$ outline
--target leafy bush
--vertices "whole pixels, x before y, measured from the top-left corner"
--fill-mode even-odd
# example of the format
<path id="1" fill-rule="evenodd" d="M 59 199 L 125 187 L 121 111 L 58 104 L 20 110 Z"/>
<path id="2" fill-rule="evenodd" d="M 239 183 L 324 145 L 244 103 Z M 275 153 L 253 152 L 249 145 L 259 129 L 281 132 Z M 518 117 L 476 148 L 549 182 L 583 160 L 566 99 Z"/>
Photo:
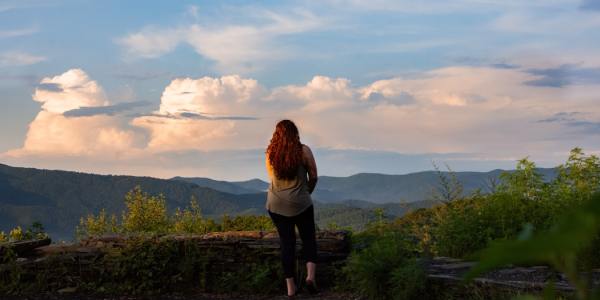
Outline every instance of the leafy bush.
<path id="1" fill-rule="evenodd" d="M 539 233 L 534 235 L 527 231 L 523 232 L 517 240 L 499 241 L 493 243 L 487 248 L 478 253 L 480 261 L 465 277 L 470 280 L 483 272 L 510 264 L 532 264 L 543 263 L 551 265 L 557 270 L 562 272 L 577 290 L 576 295 L 578 299 L 599 299 L 598 295 L 592 296 L 589 287 L 589 282 L 581 276 L 579 263 L 577 263 L 581 253 L 591 246 L 597 241 L 600 230 L 600 193 L 594 198 L 588 199 L 583 205 L 560 217 L 556 225 L 551 230 Z M 592 266 L 588 266 L 583 269 L 589 272 Z"/>
<path id="2" fill-rule="evenodd" d="M 433 246 L 435 254 L 456 257 L 464 257 L 487 246 L 492 240 L 503 240 L 515 238 L 527 223 L 536 231 L 548 230 L 564 212 L 583 203 L 600 187 L 600 163 L 596 155 L 587 156 L 578 148 L 574 148 L 566 163 L 558 167 L 558 176 L 549 182 L 538 173 L 534 163 L 526 159 L 519 160 L 515 171 L 502 174 L 500 183 L 495 192 L 485 195 L 477 193 L 471 196 L 437 208 L 430 234 L 434 236 Z"/>
<path id="3" fill-rule="evenodd" d="M 457 199 L 456 195 L 461 189 L 452 174 L 441 183 L 440 198 L 448 200 L 437 206 L 412 212 L 390 223 L 381 220 L 370 223 L 365 231 L 354 234 L 352 241 L 354 250 L 344 268 L 345 281 L 340 284 L 372 299 L 396 297 L 400 299 L 415 297 L 421 293 L 425 280 L 422 267 L 414 260 L 415 255 L 427 256 L 436 255 L 464 258 L 489 246 L 532 233 L 541 234 L 554 231 L 565 213 L 589 202 L 593 194 L 600 189 L 600 162 L 597 156 L 586 156 L 580 148 L 574 148 L 565 164 L 559 166 L 556 178 L 543 178 L 533 162 L 523 158 L 518 163 L 515 171 L 502 173 L 499 183 L 492 188 L 488 195 L 477 191 L 468 196 Z M 577 246 L 577 255 L 570 257 L 569 269 L 558 265 L 559 270 L 572 271 L 573 266 L 586 269 L 600 266 L 600 236 L 596 233 L 588 236 L 584 246 Z M 548 253 L 554 244 L 542 243 L 536 246 L 540 253 Z M 507 256 L 516 251 L 512 248 L 506 251 Z M 542 262 L 557 264 L 547 260 L 547 255 Z M 564 256 L 560 261 L 565 263 Z M 573 238 L 581 234 L 574 234 Z"/>
<path id="4" fill-rule="evenodd" d="M 126 194 L 125 199 L 126 210 L 122 216 L 122 227 L 123 231 L 132 233 L 139 232 L 148 232 L 163 233 L 169 231 L 169 222 L 166 205 L 166 201 L 163 195 L 153 196 L 142 191 L 140 186 L 137 186 Z"/>
<path id="5" fill-rule="evenodd" d="M 222 219 L 221 226 L 217 228 L 220 231 L 232 231 L 255 230 L 275 230 L 272 220 L 267 216 L 255 216 L 251 215 L 237 216 L 232 218 L 225 214 Z"/>
<path id="6" fill-rule="evenodd" d="M 395 268 L 391 273 L 390 284 L 392 288 L 391 291 L 392 298 L 397 300 L 414 299 L 424 298 L 423 296 L 426 291 L 426 273 L 422 263 L 418 260 L 414 258 L 411 258 L 406 260 L 400 265 Z"/>
<path id="7" fill-rule="evenodd" d="M 126 210 L 122 212 L 120 220 L 115 214 L 109 216 L 103 208 L 98 215 L 91 214 L 80 220 L 80 224 L 76 229 L 77 237 L 82 238 L 107 234 L 136 233 L 161 234 L 175 233 L 192 234 L 203 234 L 216 231 L 265 230 L 275 230 L 270 217 L 249 215 L 231 217 L 225 214 L 220 224 L 211 219 L 203 217 L 198 201 L 194 198 L 191 199 L 189 207 L 183 209 L 177 208 L 173 215 L 169 215 L 166 208 L 166 200 L 163 195 L 153 196 L 144 192 L 137 186 L 125 195 Z"/>
<path id="8" fill-rule="evenodd" d="M 394 281 L 407 273 L 399 268 L 411 258 L 415 256 L 410 241 L 406 240 L 406 236 L 390 230 L 373 241 L 365 249 L 355 250 L 349 257 L 347 263 L 343 268 L 342 273 L 346 279 L 343 284 L 346 288 L 372 299 L 391 298 L 391 292 L 394 287 L 401 288 L 401 284 Z"/>
<path id="9" fill-rule="evenodd" d="M 217 225 L 214 221 L 210 220 L 205 220 L 202 216 L 201 210 L 195 198 L 190 201 L 190 207 L 182 210 L 179 208 L 177 208 L 172 221 L 172 227 L 171 231 L 178 233 L 186 233 L 201 234 L 216 230 Z"/>
<path id="10" fill-rule="evenodd" d="M 102 209 L 99 214 L 95 216 L 91 214 L 85 217 L 80 219 L 80 225 L 76 229 L 76 233 L 78 237 L 95 236 L 99 236 L 104 234 L 113 233 L 117 233 L 121 231 L 117 223 L 117 217 L 114 215 L 108 216 L 105 210 L 106 209 Z"/>
<path id="11" fill-rule="evenodd" d="M 48 238 L 48 234 L 46 233 L 42 224 L 38 222 L 35 222 L 24 231 L 20 226 L 13 228 L 7 235 L 4 231 L 0 231 L 0 243 L 11 242 L 15 242 L 24 240 L 39 239 L 43 239 Z"/>

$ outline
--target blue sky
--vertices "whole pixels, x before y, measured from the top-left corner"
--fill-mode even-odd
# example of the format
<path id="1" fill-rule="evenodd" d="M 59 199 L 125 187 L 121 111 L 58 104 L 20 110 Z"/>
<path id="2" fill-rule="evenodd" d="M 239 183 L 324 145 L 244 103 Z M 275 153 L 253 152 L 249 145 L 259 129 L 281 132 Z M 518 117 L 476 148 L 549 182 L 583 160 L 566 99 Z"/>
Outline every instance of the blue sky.
<path id="1" fill-rule="evenodd" d="M 435 1 L 210 1 L 18 1 L 0 0 L 0 127 L 0 162 L 13 165 L 163 177 L 196 175 L 228 179 L 265 178 L 261 157 L 277 119 L 292 118 L 299 124 L 305 142 L 318 150 L 323 175 L 348 175 L 359 172 L 405 173 L 431 168 L 431 160 L 446 162 L 456 170 L 486 170 L 512 167 L 516 159 L 528 156 L 543 166 L 552 166 L 564 161 L 570 148 L 579 146 L 589 153 L 600 153 L 600 98 L 600 0 L 499 1 L 489 0 Z"/>

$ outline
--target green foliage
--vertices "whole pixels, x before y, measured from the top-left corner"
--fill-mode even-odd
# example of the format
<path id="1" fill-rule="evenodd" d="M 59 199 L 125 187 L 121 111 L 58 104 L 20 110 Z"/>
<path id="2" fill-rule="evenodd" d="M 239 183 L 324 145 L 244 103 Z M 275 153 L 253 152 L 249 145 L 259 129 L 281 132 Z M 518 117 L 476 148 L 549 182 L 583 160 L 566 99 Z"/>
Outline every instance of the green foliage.
<path id="1" fill-rule="evenodd" d="M 600 212 L 600 198 L 596 199 L 595 204 L 589 204 L 592 196 L 600 187 L 600 161 L 595 155 L 586 156 L 579 148 L 574 148 L 565 164 L 559 166 L 557 176 L 550 180 L 543 178 L 533 162 L 523 159 L 519 161 L 515 171 L 503 173 L 488 195 L 477 192 L 465 197 L 449 197 L 460 188 L 450 188 L 455 184 L 450 177 L 443 177 L 439 194 L 441 198 L 452 199 L 432 208 L 416 210 L 391 222 L 383 221 L 381 210 L 374 221 L 369 224 L 364 231 L 353 235 L 353 251 L 344 270 L 345 280 L 340 283 L 370 298 L 391 298 L 390 290 L 400 299 L 413 297 L 421 292 L 425 280 L 420 268 L 413 259 L 415 255 L 428 256 L 438 255 L 465 258 L 491 245 L 490 250 L 483 251 L 484 263 L 471 274 L 478 274 L 490 268 L 510 263 L 547 263 L 564 272 L 579 289 L 587 287 L 587 283 L 577 276 L 578 270 L 600 267 L 600 236 L 598 232 L 600 213 L 597 220 L 593 215 Z M 571 211 L 588 202 L 581 212 L 564 217 L 565 212 Z M 517 237 L 521 240 L 508 243 Z"/>
<path id="2" fill-rule="evenodd" d="M 593 155 L 587 156 L 578 148 L 574 148 L 566 163 L 560 166 L 558 176 L 551 181 L 546 181 L 536 170 L 535 164 L 527 159 L 519 160 L 515 171 L 502 173 L 500 182 L 494 192 L 489 194 L 475 194 L 432 209 L 433 216 L 430 220 L 429 243 L 434 254 L 455 257 L 464 257 L 487 246 L 491 241 L 511 239 L 517 236 L 527 223 L 535 231 L 543 231 L 550 228 L 564 211 L 577 206 L 590 197 L 600 186 L 600 164 L 598 158 Z"/>
<path id="3" fill-rule="evenodd" d="M 494 242 L 491 246 L 478 253 L 480 261 L 465 277 L 471 279 L 480 274 L 491 269 L 511 264 L 535 264 L 539 263 L 550 264 L 556 269 L 564 273 L 577 290 L 577 298 L 582 299 L 591 299 L 588 282 L 580 276 L 577 261 L 579 254 L 593 243 L 598 236 L 600 229 L 600 193 L 573 212 L 561 217 L 556 225 L 551 230 L 533 235 L 527 231 L 515 240 Z"/>
<path id="4" fill-rule="evenodd" d="M 501 182 L 498 188 L 498 192 L 508 194 L 514 197 L 523 198 L 529 200 L 537 200 L 544 194 L 544 182 L 540 173 L 536 170 L 536 166 L 534 162 L 532 162 L 526 158 L 524 158 L 518 161 L 515 172 L 504 172 L 501 176 Z"/>
<path id="5" fill-rule="evenodd" d="M 401 285 L 394 280 L 414 271 L 415 270 L 401 270 L 401 266 L 416 254 L 412 251 L 412 245 L 405 235 L 390 230 L 383 233 L 375 239 L 370 242 L 368 246 L 363 249 L 355 250 L 348 259 L 347 264 L 343 268 L 342 274 L 344 274 L 345 280 L 343 284 L 346 288 L 372 299 L 390 298 L 392 289 L 402 289 Z M 418 287 L 419 283 L 411 283 L 408 285 Z"/>
<path id="6" fill-rule="evenodd" d="M 9 295 L 34 296 L 67 288 L 73 288 L 83 295 L 137 295 L 146 298 L 167 293 L 171 294 L 207 292 L 228 293 L 236 292 L 247 293 L 270 293 L 280 289 L 283 278 L 279 258 L 271 255 L 263 257 L 260 249 L 216 248 L 200 246 L 197 240 L 184 240 L 170 239 L 149 235 L 138 235 L 129 237 L 123 248 L 115 248 L 99 257 L 93 262 L 62 256 L 49 256 L 37 265 L 34 274 L 29 269 L 26 273 L 16 261 L 16 255 L 10 251 L 2 252 L 2 272 L 0 272 L 0 297 Z M 232 257 L 234 261 L 225 263 L 224 257 Z"/>
<path id="7" fill-rule="evenodd" d="M 582 200 L 587 200 L 591 194 L 599 189 L 600 185 L 600 160 L 596 155 L 586 156 L 580 148 L 574 148 L 571 153 L 567 161 L 564 165 L 559 166 L 559 174 L 556 180 L 555 179 L 553 190 L 559 195 Z"/>
<path id="8" fill-rule="evenodd" d="M 218 226 L 211 220 L 206 220 L 202 217 L 202 213 L 197 201 L 194 197 L 192 197 L 189 208 L 185 208 L 182 210 L 178 207 L 176 211 L 173 218 L 171 227 L 172 227 L 171 231 L 176 233 L 180 233 L 203 234 L 215 230 Z"/>
<path id="9" fill-rule="evenodd" d="M 433 162 L 433 165 L 438 177 L 438 186 L 434 189 L 433 194 L 433 200 L 439 202 L 444 203 L 448 203 L 459 199 L 463 196 L 464 190 L 463 184 L 459 181 L 456 175 L 448 165 L 445 166 L 448 171 L 446 174 L 440 171 L 439 167 Z"/>
<path id="10" fill-rule="evenodd" d="M 266 216 L 245 215 L 232 217 L 224 215 L 220 224 L 211 219 L 204 217 L 197 200 L 193 196 L 188 207 L 183 209 L 177 208 L 172 216 L 167 213 L 166 201 L 163 195 L 154 196 L 144 192 L 138 185 L 125 195 L 126 210 L 122 212 L 120 220 L 114 214 L 109 216 L 103 208 L 97 216 L 92 214 L 80 219 L 80 223 L 76 230 L 78 238 L 82 238 L 112 234 L 165 234 L 169 233 L 186 234 L 204 234 L 209 232 L 222 231 L 263 230 L 273 230 L 274 226 L 270 218 Z"/>
<path id="11" fill-rule="evenodd" d="M 126 210 L 122 216 L 122 227 L 124 232 L 134 233 L 139 232 L 145 232 L 164 233 L 169 231 L 169 222 L 167 213 L 166 202 L 164 195 L 160 194 L 157 196 L 150 195 L 147 193 L 143 192 L 140 186 L 137 186 L 126 194 L 125 199 Z"/>
<path id="12" fill-rule="evenodd" d="M 400 265 L 395 268 L 391 273 L 390 282 L 391 280 L 391 291 L 392 299 L 400 300 L 424 298 L 423 296 L 426 292 L 426 272 L 421 262 L 415 258 L 411 258 L 406 260 Z"/>
<path id="13" fill-rule="evenodd" d="M 117 224 L 117 217 L 114 215 L 108 216 L 105 209 L 102 209 L 97 216 L 90 214 L 85 217 L 80 219 L 80 225 L 76 229 L 76 233 L 78 237 L 97 236 L 110 233 L 116 233 L 120 232 L 120 228 Z"/>
<path id="14" fill-rule="evenodd" d="M 19 289 L 21 279 L 22 271 L 20 267 L 16 262 L 17 256 L 13 249 L 9 247 L 4 247 L 0 253 L 0 263 L 2 266 L 2 272 L 0 272 L 0 295 L 12 294 Z"/>
<path id="15" fill-rule="evenodd" d="M 229 217 L 228 215 L 224 215 L 222 219 L 221 225 L 218 231 L 233 231 L 256 230 L 273 230 L 275 229 L 270 217 L 266 216 L 257 216 L 251 215 L 237 216 L 233 218 Z"/>
<path id="16" fill-rule="evenodd" d="M 43 239 L 48 238 L 48 234 L 45 231 L 43 225 L 39 222 L 34 222 L 24 231 L 19 225 L 11 230 L 10 230 L 8 234 L 0 230 L 0 243 L 15 242 L 24 240 L 39 239 Z"/>

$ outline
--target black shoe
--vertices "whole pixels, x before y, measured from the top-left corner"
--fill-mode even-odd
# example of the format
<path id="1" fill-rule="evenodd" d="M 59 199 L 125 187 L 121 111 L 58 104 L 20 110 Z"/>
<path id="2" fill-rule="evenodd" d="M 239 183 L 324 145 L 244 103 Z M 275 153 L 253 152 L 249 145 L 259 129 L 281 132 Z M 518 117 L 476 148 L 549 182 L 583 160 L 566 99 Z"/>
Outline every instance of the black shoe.
<path id="1" fill-rule="evenodd" d="M 312 296 L 313 295 L 318 294 L 319 292 L 314 281 L 310 280 L 305 280 L 306 288 Z"/>
<path id="2" fill-rule="evenodd" d="M 297 289 L 293 295 L 287 295 L 287 299 L 289 300 L 293 300 L 296 299 L 297 294 L 298 296 L 298 291 Z"/>

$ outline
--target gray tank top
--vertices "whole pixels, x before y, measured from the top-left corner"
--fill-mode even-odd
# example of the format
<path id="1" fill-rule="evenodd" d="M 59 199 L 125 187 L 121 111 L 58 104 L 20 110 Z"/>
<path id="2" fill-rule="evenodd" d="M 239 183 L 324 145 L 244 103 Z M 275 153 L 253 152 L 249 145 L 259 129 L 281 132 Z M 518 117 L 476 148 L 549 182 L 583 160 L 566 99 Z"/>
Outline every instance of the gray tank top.
<path id="1" fill-rule="evenodd" d="M 298 172 L 296 178 L 291 180 L 285 180 L 276 178 L 272 178 L 267 194 L 266 208 L 271 212 L 285 216 L 296 216 L 313 204 L 312 201 L 308 186 L 307 170 L 303 165 L 299 165 Z"/>

